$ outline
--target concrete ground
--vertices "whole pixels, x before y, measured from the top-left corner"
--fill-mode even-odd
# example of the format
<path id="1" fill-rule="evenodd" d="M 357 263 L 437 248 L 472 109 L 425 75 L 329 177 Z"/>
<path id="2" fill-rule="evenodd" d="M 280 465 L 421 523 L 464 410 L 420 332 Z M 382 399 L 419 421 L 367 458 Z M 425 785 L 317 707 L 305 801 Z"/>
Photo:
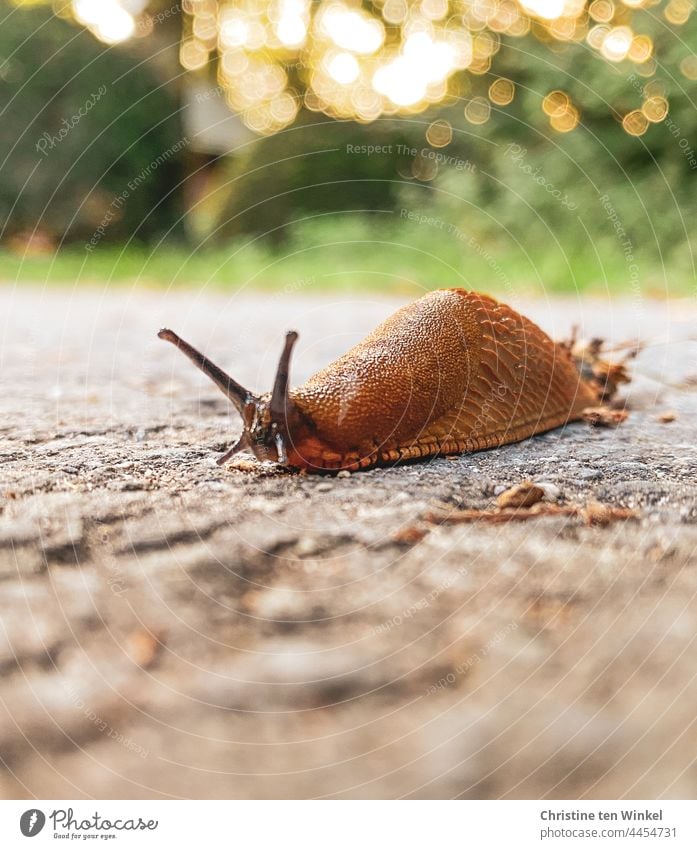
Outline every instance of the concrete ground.
<path id="1" fill-rule="evenodd" d="M 399 303 L 375 296 L 246 295 L 20 290 L 0 289 L 0 795 L 11 798 L 500 797 L 695 797 L 697 786 L 697 313 L 694 302 L 563 300 L 512 303 L 554 335 L 565 336 L 571 323 L 615 341 L 637 336 L 649 343 L 635 365 L 628 421 L 616 430 L 593 430 L 583 423 L 498 450 L 336 478 L 294 476 L 242 459 L 222 470 L 214 459 L 238 432 L 238 420 L 226 401 L 177 351 L 154 336 L 161 325 L 172 326 L 255 391 L 269 389 L 285 329 L 301 331 L 292 372 L 296 384 L 355 342 Z M 547 484 L 548 498 L 581 504 L 590 499 L 637 509 L 639 520 L 588 528 L 578 518 L 550 517 L 507 525 L 433 525 L 421 520 L 433 508 L 487 507 L 501 489 L 528 478 Z M 678 414 L 670 424 L 658 420 L 667 410 Z"/>

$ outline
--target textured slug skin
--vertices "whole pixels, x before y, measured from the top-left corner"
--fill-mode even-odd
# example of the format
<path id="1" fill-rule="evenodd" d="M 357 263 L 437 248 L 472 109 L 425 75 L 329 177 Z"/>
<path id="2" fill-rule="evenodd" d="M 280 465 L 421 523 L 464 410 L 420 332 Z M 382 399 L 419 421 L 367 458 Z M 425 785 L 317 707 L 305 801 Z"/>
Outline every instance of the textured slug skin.
<path id="1" fill-rule="evenodd" d="M 539 327 L 507 306 L 486 295 L 456 289 L 435 291 L 397 311 L 355 347 L 290 393 L 290 435 L 289 465 L 310 469 L 356 469 L 420 457 L 477 450 L 514 442 L 580 417 L 581 410 L 598 402 L 597 393 L 582 379 L 568 351 L 551 340 Z"/>

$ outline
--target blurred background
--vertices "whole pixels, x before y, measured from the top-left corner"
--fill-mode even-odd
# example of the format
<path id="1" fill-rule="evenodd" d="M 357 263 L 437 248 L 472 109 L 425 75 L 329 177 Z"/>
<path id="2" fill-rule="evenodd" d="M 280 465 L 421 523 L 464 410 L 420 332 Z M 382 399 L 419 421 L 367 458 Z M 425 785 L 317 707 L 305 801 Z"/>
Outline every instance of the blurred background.
<path id="1" fill-rule="evenodd" d="M 609 291 L 637 296 L 695 293 L 694 217 L 697 206 L 697 29 L 692 0 L 320 0 L 180 0 L 74 0 L 67 2 L 0 0 L 0 276 L 6 282 L 218 287 L 300 291 L 372 289 L 399 293 L 456 285 L 497 292 Z"/>

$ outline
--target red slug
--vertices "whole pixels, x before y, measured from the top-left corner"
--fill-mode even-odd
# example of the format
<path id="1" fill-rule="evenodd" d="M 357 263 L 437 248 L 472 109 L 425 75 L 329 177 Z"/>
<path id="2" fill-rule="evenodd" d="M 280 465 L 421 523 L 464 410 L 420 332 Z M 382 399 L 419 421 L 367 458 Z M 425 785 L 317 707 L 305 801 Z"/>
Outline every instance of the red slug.
<path id="1" fill-rule="evenodd" d="M 437 290 L 398 310 L 359 344 L 297 388 L 289 389 L 289 361 L 297 333 L 288 332 L 271 394 L 254 395 L 169 329 L 160 330 L 159 337 L 173 343 L 211 378 L 236 407 L 243 420 L 242 436 L 217 462 L 222 464 L 240 451 L 249 450 L 259 459 L 310 472 L 356 470 L 421 458 L 480 450 L 515 442 L 581 418 L 583 409 L 598 404 L 601 395 L 596 384 L 582 376 L 568 347 L 552 341 L 538 326 L 509 307 L 488 296 L 460 289 Z"/>

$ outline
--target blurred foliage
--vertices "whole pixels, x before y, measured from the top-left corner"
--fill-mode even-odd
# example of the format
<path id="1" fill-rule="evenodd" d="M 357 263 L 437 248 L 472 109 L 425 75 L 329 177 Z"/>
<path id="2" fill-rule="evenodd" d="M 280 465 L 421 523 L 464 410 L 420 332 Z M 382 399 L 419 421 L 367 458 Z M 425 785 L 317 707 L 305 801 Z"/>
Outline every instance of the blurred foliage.
<path id="1" fill-rule="evenodd" d="M 217 237 L 272 232 L 275 241 L 285 236 L 298 248 L 296 223 L 313 216 L 367 208 L 396 214 L 376 216 L 370 227 L 384 238 L 415 239 L 414 219 L 400 216 L 402 208 L 437 221 L 424 225 L 435 242 L 453 241 L 466 264 L 478 253 L 513 259 L 513 266 L 563 275 L 571 286 L 575 277 L 601 281 L 610 273 L 630 288 L 650 274 L 658 287 L 659 277 L 675 272 L 694 280 L 692 222 L 697 214 L 694 186 L 697 173 L 696 83 L 673 73 L 697 38 L 697 27 L 691 22 L 683 28 L 684 42 L 667 36 L 664 51 L 669 63 L 648 79 L 638 75 L 635 68 L 608 63 L 579 48 L 551 54 L 547 47 L 531 41 L 526 52 L 503 46 L 498 58 L 502 76 L 515 81 L 515 98 L 505 108 L 492 105 L 489 119 L 480 125 L 469 122 L 464 113 L 468 103 L 484 98 L 499 75 L 487 74 L 462 81 L 467 90 L 427 113 L 406 118 L 381 118 L 369 125 L 335 121 L 306 114 L 291 128 L 245 148 L 244 155 L 225 162 L 217 181 L 227 200 L 213 229 Z M 583 116 L 573 133 L 553 132 L 542 106 L 550 90 L 564 90 Z M 671 103 L 667 120 L 650 124 L 642 136 L 627 135 L 621 119 L 656 93 Z M 371 154 L 350 152 L 370 145 L 377 149 Z"/>
<path id="2" fill-rule="evenodd" d="M 563 51 L 552 59 L 542 46 L 530 45 L 523 65 L 518 51 L 501 51 L 501 71 L 516 81 L 517 95 L 511 106 L 498 110 L 487 124 L 472 128 L 462 121 L 459 103 L 444 112 L 456 130 L 446 152 L 475 162 L 477 171 L 464 177 L 446 166 L 432 180 L 435 189 L 453 192 L 451 196 L 439 196 L 437 205 L 444 215 L 466 222 L 478 238 L 497 250 L 514 249 L 514 238 L 521 248 L 564 250 L 570 258 L 570 267 L 584 255 L 584 267 L 616 253 L 625 259 L 624 278 L 629 283 L 631 265 L 638 264 L 640 277 L 649 269 L 675 262 L 694 280 L 693 254 L 696 243 L 691 223 L 697 213 L 697 198 L 693 189 L 697 175 L 697 84 L 674 73 L 679 61 L 690 52 L 686 44 L 697 44 L 697 26 L 692 22 L 682 30 L 684 42 L 666 36 L 666 65 L 648 79 L 638 76 L 633 68 L 611 65 L 582 50 Z M 558 134 L 550 131 L 542 115 L 543 96 L 552 89 L 565 91 L 581 111 L 582 121 L 573 132 Z M 641 137 L 630 136 L 622 129 L 621 118 L 657 91 L 670 102 L 670 112 L 664 122 L 651 123 Z M 423 190 L 415 189 L 408 193 L 413 203 L 424 196 Z"/>
<path id="3" fill-rule="evenodd" d="M 216 238 L 230 238 L 242 233 L 267 233 L 277 243 L 285 240 L 294 221 L 335 212 L 354 213 L 396 209 L 399 205 L 402 187 L 400 171 L 410 180 L 411 160 L 397 153 L 399 146 L 411 146 L 423 137 L 423 128 L 398 120 L 380 120 L 369 126 L 304 113 L 301 121 L 291 128 L 246 146 L 235 156 L 222 163 L 216 183 L 224 198 Z M 378 148 L 381 152 L 391 148 L 391 153 L 362 154 L 347 151 L 347 147 L 359 149 Z"/>
<path id="4" fill-rule="evenodd" d="M 676 34 L 660 19 L 657 8 L 635 12 L 642 32 L 649 34 L 661 63 L 609 62 L 583 44 L 502 37 L 494 69 L 458 72 L 448 95 L 427 110 L 408 115 L 384 115 L 369 123 L 334 119 L 302 107 L 293 125 L 240 145 L 231 156 L 195 155 L 185 144 L 153 170 L 118 207 L 88 260 L 83 248 L 134 178 L 183 139 L 177 61 L 178 21 L 159 22 L 154 34 L 107 48 L 82 29 L 53 16 L 47 6 L 6 14 L 0 32 L 0 99 L 4 124 L 1 147 L 0 211 L 5 237 L 36 228 L 77 247 L 50 268 L 39 260 L 17 264 L 5 256 L 0 268 L 6 274 L 98 277 L 113 262 L 114 274 L 157 283 L 187 281 L 262 285 L 310 277 L 320 285 L 355 284 L 363 278 L 383 287 L 467 285 L 497 289 L 588 286 L 685 290 L 694 284 L 692 221 L 697 213 L 694 183 L 697 170 L 696 80 L 678 70 L 694 59 L 697 25 L 689 16 Z M 44 134 L 54 135 L 102 86 L 108 91 L 45 156 L 35 147 Z M 670 111 L 641 119 L 636 135 L 626 117 L 657 105 Z M 132 239 L 150 245 L 126 256 L 108 245 Z M 188 75 L 214 85 L 215 66 Z M 186 233 L 178 226 L 186 195 Z M 149 10 L 169 10 L 168 0 L 158 0 Z M 579 117 L 568 128 L 562 123 L 570 113 Z M 158 57 L 163 46 L 172 48 L 166 61 Z M 565 100 L 557 113 L 555 96 Z"/>
<path id="5" fill-rule="evenodd" d="M 163 74 L 143 51 L 130 46 L 108 48 L 95 40 L 86 30 L 55 16 L 50 7 L 38 6 L 19 10 L 3 1 L 0 5 L 0 113 L 3 121 L 0 137 L 0 220 L 4 237 L 37 231 L 65 240 L 89 240 L 111 209 L 104 236 L 111 241 L 127 238 L 149 239 L 172 226 L 181 212 L 181 199 L 174 190 L 183 175 L 181 156 L 169 157 L 151 171 L 146 182 L 130 193 L 126 203 L 111 206 L 128 188 L 128 183 L 183 138 L 178 115 L 178 93 L 171 85 L 163 84 Z"/>
<path id="6" fill-rule="evenodd" d="M 106 244 L 90 254 L 81 246 L 66 247 L 54 255 L 18 255 L 0 250 L 0 279 L 46 285 L 137 286 L 190 289 L 259 290 L 299 296 L 335 291 L 376 291 L 417 297 L 427 289 L 459 286 L 498 294 L 505 300 L 578 291 L 593 293 L 635 294 L 628 286 L 623 254 L 617 250 L 583 251 L 571 256 L 573 246 L 559 240 L 566 251 L 546 243 L 528 245 L 526 251 L 502 250 L 500 246 L 479 247 L 463 229 L 454 233 L 429 225 L 398 220 L 398 214 L 380 213 L 373 215 L 328 215 L 294 224 L 282 250 L 267 240 L 243 237 L 198 247 L 158 243 L 124 247 Z M 684 262 L 670 265 L 668 280 L 665 267 L 641 265 L 641 296 L 694 295 L 694 280 Z"/>

